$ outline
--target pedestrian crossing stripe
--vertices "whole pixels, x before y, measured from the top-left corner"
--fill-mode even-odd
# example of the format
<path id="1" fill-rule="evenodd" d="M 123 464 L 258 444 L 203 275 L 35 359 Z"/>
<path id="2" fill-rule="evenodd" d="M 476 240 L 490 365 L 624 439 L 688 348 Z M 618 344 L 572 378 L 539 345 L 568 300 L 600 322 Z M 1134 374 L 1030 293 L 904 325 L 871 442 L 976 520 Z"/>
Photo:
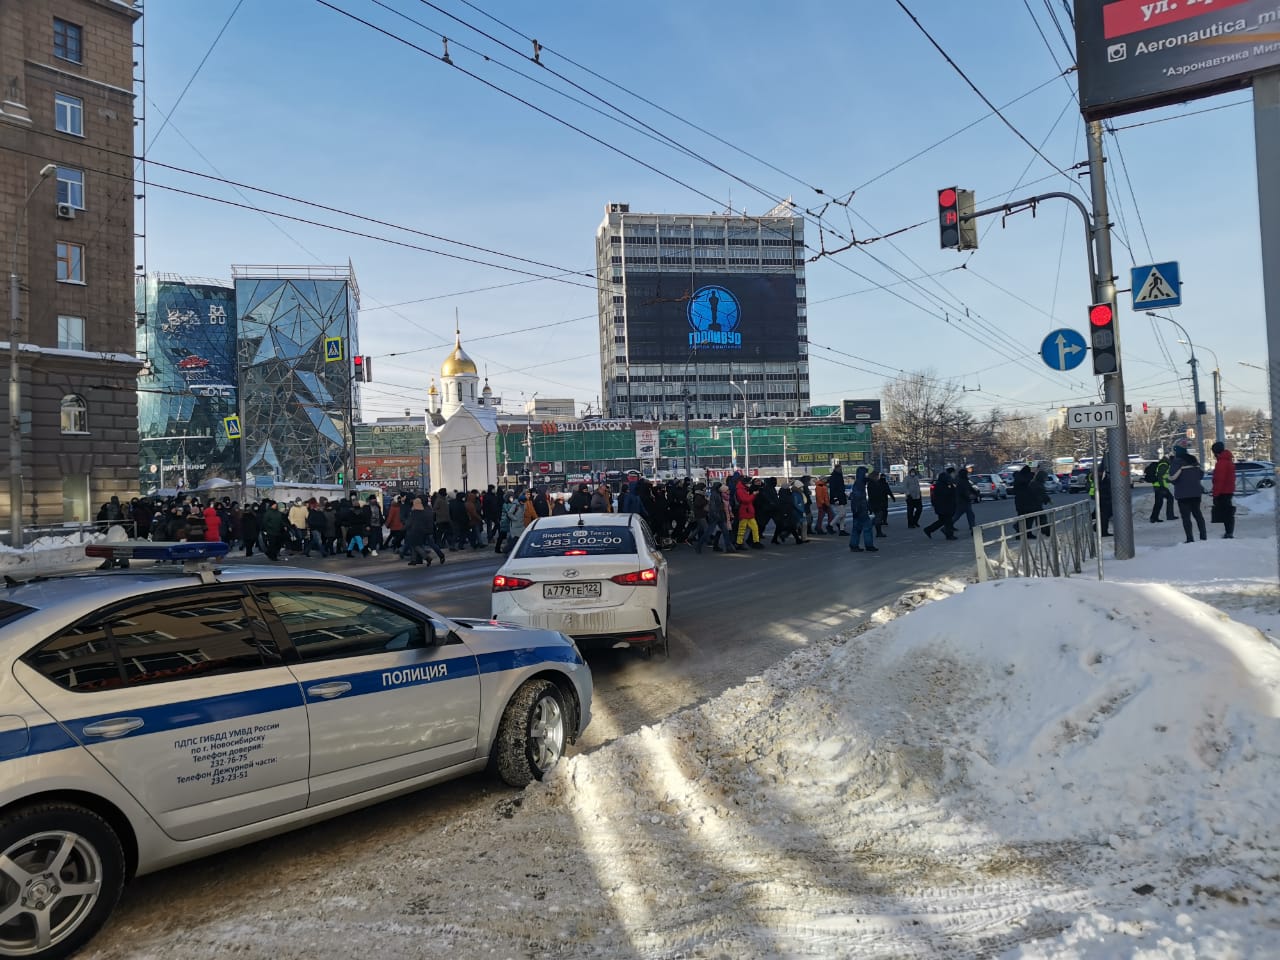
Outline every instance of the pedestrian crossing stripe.
<path id="1" fill-rule="evenodd" d="M 1152 304 L 1163 303 L 1167 301 L 1180 299 L 1179 294 L 1166 279 L 1157 266 L 1152 266 L 1148 275 L 1134 301 L 1136 307 Z"/>
<path id="2" fill-rule="evenodd" d="M 342 338 L 338 337 L 325 338 L 324 344 L 325 350 L 325 358 L 326 362 L 342 361 L 344 359 L 343 344 Z"/>

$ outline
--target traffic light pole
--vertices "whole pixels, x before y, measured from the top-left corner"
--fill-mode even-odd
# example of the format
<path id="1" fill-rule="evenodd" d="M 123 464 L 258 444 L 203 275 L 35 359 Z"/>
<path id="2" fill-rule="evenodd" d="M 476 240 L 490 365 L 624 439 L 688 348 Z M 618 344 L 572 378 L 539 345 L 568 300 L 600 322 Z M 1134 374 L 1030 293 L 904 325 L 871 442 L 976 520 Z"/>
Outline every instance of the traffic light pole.
<path id="1" fill-rule="evenodd" d="M 1108 471 L 1112 494 L 1114 533 L 1114 556 L 1120 560 L 1132 558 L 1135 554 L 1127 420 L 1117 318 L 1113 323 L 1117 369 L 1103 378 L 1104 398 L 1106 402 L 1115 403 L 1119 412 L 1117 426 L 1108 429 Z M 1093 204 L 1093 220 L 1092 231 L 1096 257 L 1094 280 L 1095 302 L 1115 304 L 1116 296 L 1110 240 L 1110 225 L 1108 217 L 1101 122 L 1091 121 L 1087 128 L 1091 188 Z"/>
<path id="2" fill-rule="evenodd" d="M 1089 149 L 1093 206 L 1093 215 L 1077 196 L 1063 192 L 1052 192 L 961 215 L 960 220 L 964 222 L 999 213 L 1008 215 L 1027 209 L 1034 211 L 1040 202 L 1051 199 L 1061 199 L 1072 203 L 1081 214 L 1084 225 L 1093 304 L 1112 304 L 1112 327 L 1115 331 L 1114 308 L 1116 293 L 1113 273 L 1101 138 L 1101 124 L 1089 123 Z M 1117 373 L 1104 376 L 1104 396 L 1106 401 L 1116 403 L 1121 415 L 1117 427 L 1108 429 L 1108 470 L 1112 492 L 1114 531 L 1114 554 L 1116 559 L 1131 559 L 1135 554 L 1128 449 L 1127 421 L 1117 332 L 1115 346 Z"/>

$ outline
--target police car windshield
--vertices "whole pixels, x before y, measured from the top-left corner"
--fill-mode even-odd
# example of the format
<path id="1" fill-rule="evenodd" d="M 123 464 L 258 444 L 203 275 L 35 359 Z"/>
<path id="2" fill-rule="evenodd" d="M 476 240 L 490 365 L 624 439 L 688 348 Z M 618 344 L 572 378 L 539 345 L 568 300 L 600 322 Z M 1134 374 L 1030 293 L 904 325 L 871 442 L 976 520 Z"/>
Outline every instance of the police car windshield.
<path id="1" fill-rule="evenodd" d="M 630 528 L 619 526 L 588 526 L 556 527 L 530 530 L 516 552 L 517 558 L 612 555 L 637 553 L 636 544 Z"/>

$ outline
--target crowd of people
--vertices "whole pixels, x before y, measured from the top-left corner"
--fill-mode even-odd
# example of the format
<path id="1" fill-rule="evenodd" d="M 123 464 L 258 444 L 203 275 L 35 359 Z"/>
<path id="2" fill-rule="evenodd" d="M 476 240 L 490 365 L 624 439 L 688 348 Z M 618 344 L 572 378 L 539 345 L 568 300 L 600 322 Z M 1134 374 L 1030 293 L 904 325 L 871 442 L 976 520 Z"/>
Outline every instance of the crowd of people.
<path id="1" fill-rule="evenodd" d="M 220 540 L 252 557 L 257 550 L 274 562 L 287 555 L 373 557 L 386 550 L 413 566 L 446 562 L 447 552 L 492 547 L 498 554 L 508 553 L 525 528 L 537 518 L 551 515 L 626 512 L 639 514 L 660 547 L 688 544 L 696 551 L 732 552 L 791 542 L 803 545 L 816 536 L 846 536 L 851 552 L 879 552 L 877 541 L 888 535 L 889 503 L 899 498 L 885 473 L 859 465 L 848 483 L 838 462 L 827 477 L 774 478 L 748 477 L 736 471 L 723 480 L 651 480 L 633 474 L 618 492 L 607 484 L 580 483 L 569 493 L 552 493 L 545 484 L 529 488 L 397 493 L 385 501 L 376 494 L 282 502 L 269 498 L 242 506 L 228 497 L 201 500 L 198 496 L 141 497 L 124 504 L 113 496 L 96 515 L 103 525 L 128 527 L 133 537 L 158 541 Z M 1171 456 L 1148 468 L 1156 499 L 1150 521 L 1173 520 L 1177 502 L 1188 542 L 1207 535 L 1200 507 L 1202 472 L 1194 456 L 1180 445 Z M 947 540 L 958 540 L 956 526 L 964 519 L 973 530 L 976 493 L 966 469 L 950 467 L 938 473 L 927 491 L 936 520 L 921 529 L 929 537 L 941 530 Z M 1234 533 L 1234 470 L 1230 451 L 1215 443 L 1216 468 L 1213 479 L 1213 522 L 1224 524 L 1228 539 Z M 1019 515 L 1039 514 L 1049 503 L 1047 465 L 1023 466 L 1013 477 L 1014 506 Z M 920 529 L 925 491 L 923 477 L 913 468 L 902 483 L 907 529 Z M 1099 494 L 1102 534 L 1110 536 L 1111 492 L 1104 469 Z"/>

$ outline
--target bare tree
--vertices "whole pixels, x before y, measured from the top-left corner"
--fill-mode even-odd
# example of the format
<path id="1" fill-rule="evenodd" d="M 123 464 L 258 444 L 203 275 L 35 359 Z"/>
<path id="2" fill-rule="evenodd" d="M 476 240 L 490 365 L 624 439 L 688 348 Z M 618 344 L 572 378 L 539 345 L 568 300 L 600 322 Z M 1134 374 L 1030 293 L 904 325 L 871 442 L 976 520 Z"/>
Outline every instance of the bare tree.
<path id="1" fill-rule="evenodd" d="M 905 374 L 887 383 L 882 392 L 884 422 L 880 429 L 886 445 L 892 456 L 913 467 L 944 462 L 949 439 L 954 444 L 957 437 L 969 431 L 973 417 L 960 409 L 961 389 L 955 382 L 940 380 L 929 370 Z"/>

